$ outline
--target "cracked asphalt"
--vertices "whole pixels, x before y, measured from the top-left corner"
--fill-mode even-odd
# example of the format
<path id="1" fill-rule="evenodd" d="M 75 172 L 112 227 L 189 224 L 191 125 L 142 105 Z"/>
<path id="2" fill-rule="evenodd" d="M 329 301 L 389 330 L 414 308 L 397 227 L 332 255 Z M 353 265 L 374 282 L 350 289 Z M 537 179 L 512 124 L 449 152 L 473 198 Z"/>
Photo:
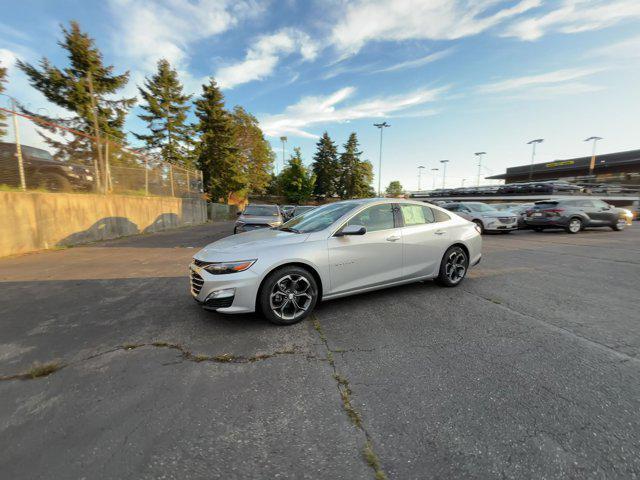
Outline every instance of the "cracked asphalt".
<path id="1" fill-rule="evenodd" d="M 291 327 L 275 327 L 255 315 L 226 316 L 201 310 L 189 296 L 186 266 L 198 247 L 230 233 L 231 223 L 217 223 L 54 251 L 0 259 L 0 378 L 24 373 L 36 362 L 57 361 L 63 368 L 43 378 L 0 381 L 0 471 L 5 479 L 272 479 L 449 479 L 636 478 L 640 477 L 640 224 L 621 232 L 589 230 L 576 235 L 553 232 L 485 236 L 483 261 L 457 289 L 444 289 L 428 282 L 322 303 L 312 319 Z"/>

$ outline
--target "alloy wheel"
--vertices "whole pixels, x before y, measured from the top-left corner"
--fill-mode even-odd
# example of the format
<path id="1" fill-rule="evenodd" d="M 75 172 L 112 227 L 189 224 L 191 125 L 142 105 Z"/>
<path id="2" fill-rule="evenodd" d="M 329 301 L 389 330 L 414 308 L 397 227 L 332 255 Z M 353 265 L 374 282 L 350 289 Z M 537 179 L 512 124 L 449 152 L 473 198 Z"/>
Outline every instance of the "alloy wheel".
<path id="1" fill-rule="evenodd" d="M 467 268 L 467 258 L 465 253 L 460 249 L 454 249 L 449 255 L 445 264 L 445 274 L 452 283 L 458 283 L 464 278 Z"/>
<path id="2" fill-rule="evenodd" d="M 305 313 L 312 304 L 315 293 L 310 282 L 304 276 L 296 274 L 287 274 L 280 278 L 274 285 L 270 294 L 269 301 L 270 307 L 273 313 L 280 319 L 290 321 L 296 319 Z"/>
<path id="3" fill-rule="evenodd" d="M 575 233 L 579 232 L 582 226 L 582 222 L 578 219 L 572 219 L 569 224 L 568 229 L 569 227 L 570 232 Z"/>

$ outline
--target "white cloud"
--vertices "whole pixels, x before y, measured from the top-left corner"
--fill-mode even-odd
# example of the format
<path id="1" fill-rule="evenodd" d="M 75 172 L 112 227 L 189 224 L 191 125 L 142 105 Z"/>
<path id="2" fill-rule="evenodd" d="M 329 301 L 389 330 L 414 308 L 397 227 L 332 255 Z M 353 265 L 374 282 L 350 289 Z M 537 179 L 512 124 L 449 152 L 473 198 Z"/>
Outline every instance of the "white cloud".
<path id="1" fill-rule="evenodd" d="M 298 53 L 305 62 L 316 58 L 318 51 L 318 45 L 305 33 L 293 28 L 285 28 L 273 34 L 261 36 L 247 52 L 244 61 L 222 67 L 216 72 L 215 77 L 221 88 L 232 88 L 238 85 L 270 76 L 276 68 L 282 57 Z"/>
<path id="2" fill-rule="evenodd" d="M 547 88 L 551 85 L 564 83 L 591 75 L 602 70 L 595 68 L 574 68 L 572 69 L 564 69 L 536 75 L 517 77 L 479 86 L 478 89 L 481 93 L 497 93 L 525 89 L 529 89 L 535 87 L 543 87 Z"/>
<path id="3" fill-rule="evenodd" d="M 114 31 L 113 40 L 117 51 L 123 56 L 129 58 L 138 69 L 147 72 L 154 70 L 158 59 L 165 58 L 178 67 L 182 67 L 188 58 L 188 48 L 190 44 L 222 33 L 237 25 L 240 20 L 259 14 L 263 6 L 257 1 L 245 0 L 109 0 L 110 8 L 119 25 Z"/>
<path id="4" fill-rule="evenodd" d="M 403 70 L 413 68 L 417 68 L 444 58 L 454 52 L 454 48 L 450 48 L 448 49 L 432 53 L 428 55 L 416 59 L 398 63 L 375 71 L 374 73 L 381 73 L 393 71 Z"/>
<path id="5" fill-rule="evenodd" d="M 356 53 L 369 41 L 390 40 L 396 41 L 414 39 L 447 40 L 456 39 L 477 34 L 495 26 L 509 18 L 514 17 L 540 5 L 541 0 L 522 0 L 514 6 L 496 10 L 496 5 L 505 3 L 498 0 L 392 0 L 360 0 L 348 3 L 345 12 L 341 12 L 341 19 L 332 30 L 332 41 L 345 56 Z"/>
<path id="6" fill-rule="evenodd" d="M 592 50 L 588 55 L 595 55 L 609 58 L 613 60 L 623 61 L 640 59 L 640 36 L 628 38 L 622 41 Z"/>
<path id="7" fill-rule="evenodd" d="M 508 27 L 502 36 L 515 37 L 524 40 L 535 40 L 551 32 L 558 32 L 568 34 L 600 29 L 612 26 L 622 21 L 632 19 L 640 19 L 640 2 L 636 0 L 565 0 L 560 7 L 542 15 L 517 21 Z"/>
<path id="8" fill-rule="evenodd" d="M 372 98 L 344 106 L 340 106 L 356 93 L 356 89 L 352 87 L 344 87 L 327 96 L 311 96 L 303 97 L 298 103 L 288 106 L 283 113 L 274 115 L 265 115 L 261 117 L 261 126 L 265 133 L 270 136 L 290 135 L 314 138 L 318 136 L 306 131 L 308 127 L 321 124 L 346 122 L 359 119 L 388 117 L 408 111 L 413 107 L 421 106 L 427 103 L 435 101 L 441 93 L 445 91 L 446 87 L 434 89 L 423 89 L 403 94 L 384 97 Z M 425 115 L 424 111 L 414 113 Z"/>

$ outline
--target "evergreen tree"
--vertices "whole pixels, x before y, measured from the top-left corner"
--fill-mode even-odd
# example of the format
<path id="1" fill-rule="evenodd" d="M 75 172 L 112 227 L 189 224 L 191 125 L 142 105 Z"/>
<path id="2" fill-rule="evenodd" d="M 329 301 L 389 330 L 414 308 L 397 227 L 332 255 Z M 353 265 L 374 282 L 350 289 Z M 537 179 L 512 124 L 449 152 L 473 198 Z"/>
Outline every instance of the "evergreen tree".
<path id="1" fill-rule="evenodd" d="M 236 106 L 231 114 L 235 125 L 237 143 L 239 150 L 239 154 L 246 177 L 248 191 L 252 193 L 265 193 L 270 183 L 275 156 L 270 144 L 265 138 L 256 118 L 239 106 Z"/>
<path id="2" fill-rule="evenodd" d="M 146 112 L 138 117 L 147 123 L 149 134 L 134 134 L 136 138 L 143 140 L 146 144 L 146 149 L 152 152 L 159 153 L 163 160 L 176 164 L 190 167 L 193 161 L 192 155 L 189 147 L 192 143 L 191 138 L 191 130 L 186 121 L 191 96 L 183 94 L 183 87 L 178 78 L 176 70 L 172 69 L 167 59 L 160 59 L 157 64 L 157 72 L 151 78 L 147 77 L 144 83 L 144 87 L 138 87 L 145 104 L 140 107 Z"/>
<path id="3" fill-rule="evenodd" d="M 357 189 L 359 182 L 358 175 L 363 172 L 359 168 L 361 151 L 358 150 L 358 140 L 355 132 L 350 134 L 347 142 L 344 146 L 344 150 L 340 155 L 339 167 L 340 177 L 338 192 L 341 198 L 353 198 L 357 196 Z"/>
<path id="4" fill-rule="evenodd" d="M 31 85 L 39 91 L 51 102 L 69 111 L 73 115 L 52 119 L 23 109 L 32 116 L 51 121 L 90 135 L 95 135 L 94 121 L 96 121 L 102 138 L 106 136 L 111 140 L 123 144 L 126 136 L 123 130 L 126 115 L 135 102 L 135 98 L 114 98 L 129 80 L 129 73 L 114 74 L 114 67 L 104 64 L 102 54 L 95 44 L 94 40 L 81 30 L 78 22 L 72 21 L 69 28 L 62 27 L 63 38 L 58 45 L 67 52 L 68 64 L 65 68 L 57 68 L 47 58 L 43 58 L 37 67 L 18 59 L 17 65 L 28 77 Z M 48 144 L 57 149 L 59 157 L 68 160 L 86 160 L 89 152 L 96 154 L 97 142 L 88 138 L 51 127 L 46 127 L 50 132 L 72 137 L 67 141 L 62 141 L 49 137 L 45 137 Z"/>
<path id="5" fill-rule="evenodd" d="M 296 147 L 287 165 L 281 173 L 279 178 L 282 192 L 288 201 L 295 203 L 301 203 L 309 199 L 314 189 L 315 177 L 307 169 L 303 164 L 300 148 Z"/>
<path id="6" fill-rule="evenodd" d="M 389 196 L 393 197 L 397 197 L 403 194 L 403 188 L 400 182 L 396 180 L 392 181 L 391 181 L 389 185 L 386 189 L 386 194 Z"/>
<path id="7" fill-rule="evenodd" d="M 337 193 L 339 186 L 339 165 L 336 145 L 331 139 L 326 131 L 317 144 L 317 150 L 314 156 L 312 167 L 316 180 L 314 191 L 315 195 L 330 197 Z"/>
<path id="8" fill-rule="evenodd" d="M 197 166 L 202 170 L 205 189 L 211 196 L 213 201 L 217 201 L 222 198 L 226 203 L 231 193 L 244 189 L 247 184 L 237 143 L 235 124 L 232 117 L 224 108 L 224 97 L 213 77 L 209 83 L 203 86 L 202 97 L 195 101 L 195 113 L 199 121 L 196 125 L 196 130 L 199 134 L 199 143 L 197 147 Z"/>
<path id="9" fill-rule="evenodd" d="M 363 161 L 359 161 L 356 166 L 353 195 L 354 198 L 367 198 L 377 196 L 371 184 L 374 178 L 373 169 L 373 165 L 367 160 Z"/>
<path id="10" fill-rule="evenodd" d="M 6 114 L 0 110 L 0 140 L 7 134 Z M 0 95 L 5 91 L 4 83 L 6 83 L 7 69 L 0 64 Z"/>

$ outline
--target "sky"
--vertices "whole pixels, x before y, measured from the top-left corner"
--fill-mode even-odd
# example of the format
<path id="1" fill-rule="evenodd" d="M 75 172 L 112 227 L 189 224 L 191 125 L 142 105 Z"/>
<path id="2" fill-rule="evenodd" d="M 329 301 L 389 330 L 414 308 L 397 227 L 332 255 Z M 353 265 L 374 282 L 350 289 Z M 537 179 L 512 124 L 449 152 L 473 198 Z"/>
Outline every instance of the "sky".
<path id="1" fill-rule="evenodd" d="M 480 170 L 480 184 L 497 183 L 483 178 L 531 161 L 530 139 L 545 139 L 537 146 L 536 162 L 590 155 L 591 146 L 583 139 L 599 135 L 598 152 L 605 153 L 640 148 L 640 0 L 385 0 L 83 0 L 25 0 L 21 2 L 0 1 L 5 4 L 0 19 L 0 64 L 9 67 L 8 93 L 33 109 L 46 108 L 48 113 L 57 113 L 14 66 L 16 57 L 33 63 L 46 56 L 58 66 L 65 65 L 65 56 L 56 43 L 61 38 L 60 25 L 75 19 L 91 35 L 117 73 L 129 70 L 131 79 L 123 94 L 132 97 L 160 58 L 167 58 L 178 71 L 187 92 L 196 95 L 212 75 L 223 89 L 229 109 L 238 104 L 257 116 L 282 165 L 281 136 L 286 136 L 285 157 L 300 146 L 306 165 L 311 163 L 317 140 L 325 130 L 342 147 L 351 132 L 357 132 L 364 158 L 372 161 L 378 183 L 380 132 L 372 124 L 387 121 L 382 146 L 382 186 L 398 179 L 406 190 L 418 189 L 418 167 L 423 165 L 422 189 L 443 185 L 441 160 L 448 159 L 445 186 L 475 185 L 478 181 L 477 151 L 486 151 Z M 145 128 L 133 109 L 127 121 L 127 131 L 136 133 Z M 6 107 L 7 97 L 0 97 L 0 104 Z"/>

